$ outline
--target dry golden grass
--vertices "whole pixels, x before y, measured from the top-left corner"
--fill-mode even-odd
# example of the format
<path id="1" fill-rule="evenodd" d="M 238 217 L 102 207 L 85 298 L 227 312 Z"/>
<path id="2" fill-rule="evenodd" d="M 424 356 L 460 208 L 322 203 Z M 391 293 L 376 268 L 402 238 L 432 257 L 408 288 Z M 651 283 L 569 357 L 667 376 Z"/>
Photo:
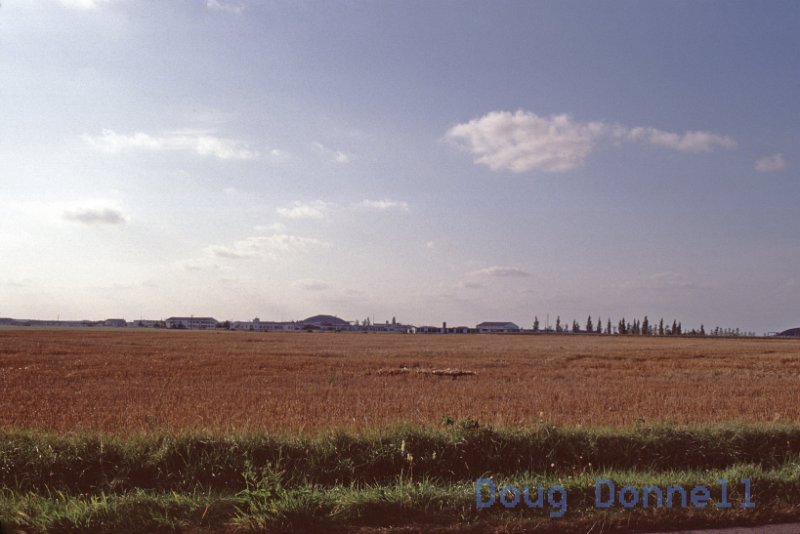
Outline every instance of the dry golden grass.
<path id="1" fill-rule="evenodd" d="M 294 433 L 334 428 L 362 430 L 397 422 L 437 424 L 445 414 L 457 419 L 469 417 L 498 426 L 537 423 L 541 418 L 557 424 L 616 425 L 667 420 L 682 424 L 737 419 L 755 421 L 800 420 L 800 343 L 792 340 L 667 338 L 578 336 L 396 335 L 155 331 L 21 330 L 0 329 L 0 427 L 70 430 L 99 430 L 123 433 L 157 429 L 267 430 Z M 453 378 L 410 372 L 391 374 L 384 370 L 403 366 L 429 369 L 454 368 L 476 371 L 478 375 Z"/>

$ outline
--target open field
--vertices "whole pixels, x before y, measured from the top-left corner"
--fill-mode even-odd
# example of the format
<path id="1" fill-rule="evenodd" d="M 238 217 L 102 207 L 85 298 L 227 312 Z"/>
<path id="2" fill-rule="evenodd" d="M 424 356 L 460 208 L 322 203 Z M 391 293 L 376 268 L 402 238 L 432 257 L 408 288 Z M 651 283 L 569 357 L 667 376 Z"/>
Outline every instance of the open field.
<path id="1" fill-rule="evenodd" d="M 467 417 L 497 426 L 521 426 L 539 423 L 624 426 L 644 422 L 670 421 L 679 424 L 736 420 L 759 421 L 800 421 L 800 343 L 792 340 L 575 336 L 403 335 L 144 331 L 22 330 L 0 330 L 0 426 L 54 430 L 96 430 L 121 433 L 154 430 L 254 430 L 295 434 L 334 428 L 355 431 L 401 422 L 438 425 L 445 415 L 457 420 Z M 456 379 L 417 373 L 391 373 L 402 368 L 458 368 L 478 373 Z"/>
<path id="2" fill-rule="evenodd" d="M 386 532 L 633 532 L 713 525 L 753 525 L 800 519 L 800 345 L 792 340 L 573 336 L 468 336 L 210 332 L 139 330 L 5 330 L 0 330 L 0 524 L 10 532 Z M 707 486 L 712 496 L 708 508 L 662 506 L 598 509 L 592 484 L 599 478 L 636 486 Z M 500 485 L 562 487 L 569 504 L 561 518 L 550 516 L 555 506 L 477 509 L 476 480 L 490 477 Z M 722 498 L 721 479 L 730 482 L 731 509 L 716 509 Z M 743 477 L 751 483 L 754 508 L 744 508 Z M 445 369 L 474 372 L 457 378 L 432 374 Z"/>

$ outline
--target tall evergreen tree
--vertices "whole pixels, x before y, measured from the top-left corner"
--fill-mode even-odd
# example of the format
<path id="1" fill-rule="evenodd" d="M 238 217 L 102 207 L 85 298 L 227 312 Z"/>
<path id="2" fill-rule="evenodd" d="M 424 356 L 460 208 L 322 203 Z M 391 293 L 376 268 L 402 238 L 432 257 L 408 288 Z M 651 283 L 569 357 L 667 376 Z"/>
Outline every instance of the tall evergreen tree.
<path id="1" fill-rule="evenodd" d="M 557 316 L 556 325 L 556 332 L 560 333 L 562 330 L 560 319 L 560 316 Z"/>
<path id="2" fill-rule="evenodd" d="M 645 314 L 643 321 L 642 322 L 642 334 L 645 335 L 649 335 L 650 333 L 650 327 L 648 318 Z"/>
<path id="3" fill-rule="evenodd" d="M 598 334 L 602 334 L 602 322 L 600 317 L 598 317 L 598 319 L 596 329 L 596 333 Z"/>
<path id="4" fill-rule="evenodd" d="M 594 328 L 592 320 L 591 315 L 589 315 L 586 324 L 586 333 L 590 333 L 594 331 Z"/>
<path id="5" fill-rule="evenodd" d="M 535 316 L 533 324 L 533 331 L 535 332 L 539 332 L 539 327 L 540 327 L 538 318 L 539 317 Z"/>
<path id="6" fill-rule="evenodd" d="M 658 333 L 659 336 L 663 336 L 665 334 L 664 327 L 664 321 L 662 317 L 659 322 Z"/>
<path id="7" fill-rule="evenodd" d="M 606 328 L 606 334 L 613 334 L 612 329 L 610 316 L 607 321 Z"/>

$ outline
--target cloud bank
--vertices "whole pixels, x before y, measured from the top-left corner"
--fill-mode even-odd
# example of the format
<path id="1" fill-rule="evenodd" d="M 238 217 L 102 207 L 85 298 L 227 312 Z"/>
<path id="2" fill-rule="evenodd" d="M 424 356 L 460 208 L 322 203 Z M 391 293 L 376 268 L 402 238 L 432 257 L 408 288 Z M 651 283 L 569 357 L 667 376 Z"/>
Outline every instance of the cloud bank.
<path id="1" fill-rule="evenodd" d="M 505 111 L 495 111 L 465 123 L 457 124 L 446 132 L 445 139 L 455 146 L 473 155 L 475 163 L 484 165 L 495 171 L 507 170 L 516 173 L 533 171 L 552 172 L 566 172 L 582 166 L 589 155 L 600 143 L 644 143 L 690 153 L 708 152 L 720 148 L 731 149 L 736 147 L 735 141 L 729 137 L 705 131 L 691 131 L 680 134 L 651 127 L 629 127 L 600 121 L 584 122 L 576 121 L 566 114 L 543 117 L 531 112 L 519 110 L 513 113 Z"/>

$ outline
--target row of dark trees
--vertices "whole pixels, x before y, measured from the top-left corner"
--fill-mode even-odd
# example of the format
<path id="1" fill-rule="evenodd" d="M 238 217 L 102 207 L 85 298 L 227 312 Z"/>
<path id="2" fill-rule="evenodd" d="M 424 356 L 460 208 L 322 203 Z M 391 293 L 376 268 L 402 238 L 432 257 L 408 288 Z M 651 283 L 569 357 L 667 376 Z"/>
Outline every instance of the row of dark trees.
<path id="1" fill-rule="evenodd" d="M 581 330 L 581 326 L 575 319 L 570 326 L 563 325 L 558 315 L 554 328 L 549 326 L 542 330 L 538 317 L 534 317 L 533 332 L 541 332 L 546 331 L 560 333 L 566 332 L 581 333 L 632 335 L 681 335 L 685 333 L 693 335 L 706 335 L 705 326 L 701 325 L 699 330 L 684 331 L 681 322 L 673 320 L 672 325 L 666 324 L 662 317 L 657 324 L 652 324 L 646 315 L 642 320 L 635 318 L 631 322 L 623 318 L 619 320 L 616 326 L 612 326 L 612 320 L 608 318 L 604 327 L 602 319 L 598 317 L 595 323 L 590 315 L 585 324 L 585 328 Z"/>

